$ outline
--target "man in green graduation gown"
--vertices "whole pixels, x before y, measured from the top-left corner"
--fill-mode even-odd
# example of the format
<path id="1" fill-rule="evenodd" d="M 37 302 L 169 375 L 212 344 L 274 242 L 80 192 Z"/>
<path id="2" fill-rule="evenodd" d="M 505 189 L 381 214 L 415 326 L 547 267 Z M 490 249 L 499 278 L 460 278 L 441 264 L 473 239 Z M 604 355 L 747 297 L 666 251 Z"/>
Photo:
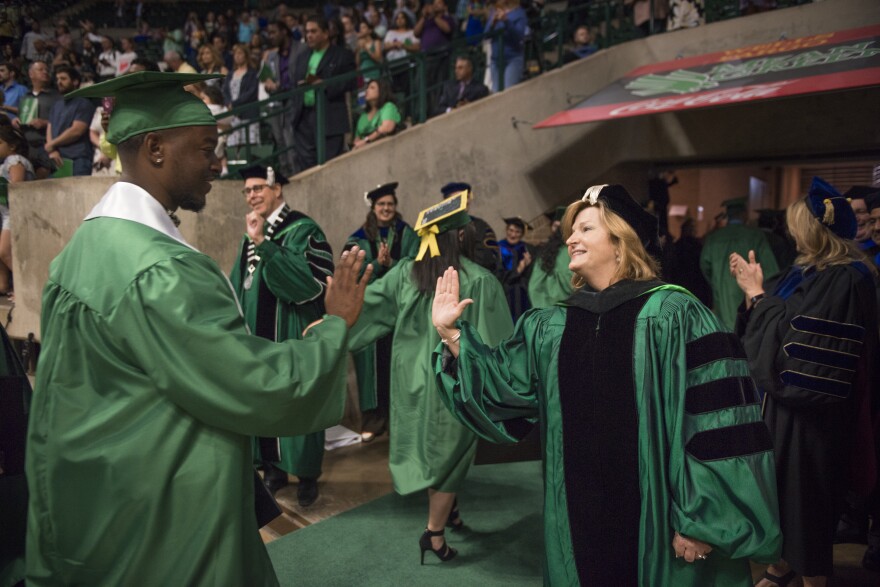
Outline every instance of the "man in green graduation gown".
<path id="1" fill-rule="evenodd" d="M 742 293 L 729 271 L 729 257 L 731 253 L 736 252 L 747 258 L 749 250 L 754 250 L 758 261 L 762 266 L 765 278 L 769 279 L 778 274 L 779 270 L 774 254 L 766 237 L 760 229 L 750 227 L 745 224 L 747 217 L 746 198 L 736 198 L 723 202 L 727 212 L 727 225 L 706 236 L 700 259 L 700 268 L 711 286 L 713 295 L 713 310 L 721 322 L 728 330 L 732 331 L 736 322 L 737 309 L 742 301 Z"/>
<path id="2" fill-rule="evenodd" d="M 251 211 L 246 218 L 247 232 L 239 248 L 239 255 L 232 269 L 231 280 L 235 287 L 251 332 L 261 337 L 277 341 L 300 339 L 305 328 L 324 314 L 324 295 L 327 279 L 333 272 L 332 250 L 321 229 L 311 218 L 291 208 L 284 200 L 283 187 L 289 181 L 282 175 L 276 175 L 271 167 L 254 166 L 239 172 L 245 180 L 243 192 Z M 276 438 L 256 437 L 254 447 L 255 459 L 263 465 L 265 485 L 273 492 L 288 484 L 288 473 L 300 478 L 297 494 L 300 506 L 308 507 L 318 498 L 317 479 L 320 475 L 324 448 L 324 430 L 307 435 Z"/>
<path id="3" fill-rule="evenodd" d="M 82 89 L 79 96 L 116 98 L 107 138 L 117 145 L 124 171 L 51 265 L 42 301 L 42 348 L 28 434 L 26 469 L 30 491 L 26 563 L 29 585 L 278 585 L 257 527 L 250 436 L 307 434 L 336 424 L 344 412 L 347 332 L 358 316 L 364 284 L 356 285 L 362 255 L 344 254 L 324 297 L 328 315 L 302 339 L 276 343 L 250 334 L 229 281 L 214 261 L 187 244 L 174 223 L 176 209 L 200 211 L 218 171 L 216 122 L 203 102 L 183 90 L 182 86 L 218 76 L 140 72 Z"/>

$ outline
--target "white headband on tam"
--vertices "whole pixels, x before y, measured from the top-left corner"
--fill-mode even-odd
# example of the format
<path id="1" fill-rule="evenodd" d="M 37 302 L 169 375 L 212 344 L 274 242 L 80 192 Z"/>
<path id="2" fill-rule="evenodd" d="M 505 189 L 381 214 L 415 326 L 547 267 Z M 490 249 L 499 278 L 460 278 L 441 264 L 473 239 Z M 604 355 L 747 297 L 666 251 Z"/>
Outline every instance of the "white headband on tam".
<path id="1" fill-rule="evenodd" d="M 587 189 L 582 199 L 583 202 L 587 202 L 591 205 L 596 205 L 598 200 L 599 195 L 603 188 L 607 187 L 608 184 L 603 184 L 601 185 L 594 185 Z"/>

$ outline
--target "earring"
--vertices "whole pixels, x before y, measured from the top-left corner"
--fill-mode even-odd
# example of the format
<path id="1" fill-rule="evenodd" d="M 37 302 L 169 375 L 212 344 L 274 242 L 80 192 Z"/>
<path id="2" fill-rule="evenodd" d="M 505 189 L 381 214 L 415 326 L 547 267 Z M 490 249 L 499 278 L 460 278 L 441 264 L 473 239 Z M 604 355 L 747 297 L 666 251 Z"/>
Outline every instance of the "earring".
<path id="1" fill-rule="evenodd" d="M 163 160 L 163 158 L 157 158 L 153 164 L 158 166 L 158 165 L 162 164 Z"/>

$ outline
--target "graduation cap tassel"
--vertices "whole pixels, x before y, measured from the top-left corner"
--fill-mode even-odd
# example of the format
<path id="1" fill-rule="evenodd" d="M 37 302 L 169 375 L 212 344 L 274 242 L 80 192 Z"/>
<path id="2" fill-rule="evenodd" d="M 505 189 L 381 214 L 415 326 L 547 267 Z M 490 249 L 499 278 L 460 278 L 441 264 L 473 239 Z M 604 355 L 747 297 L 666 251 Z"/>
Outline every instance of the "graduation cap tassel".
<path id="1" fill-rule="evenodd" d="M 415 260 L 417 261 L 421 261 L 429 249 L 430 251 L 430 256 L 435 257 L 440 255 L 439 247 L 437 242 L 436 235 L 439 234 L 439 227 L 435 224 L 419 229 L 418 235 L 421 239 L 421 242 L 419 250 Z"/>
<path id="2" fill-rule="evenodd" d="M 830 226 L 834 224 L 835 218 L 835 212 L 831 198 L 827 198 L 822 201 L 825 207 L 824 215 L 822 221 L 826 226 Z"/>

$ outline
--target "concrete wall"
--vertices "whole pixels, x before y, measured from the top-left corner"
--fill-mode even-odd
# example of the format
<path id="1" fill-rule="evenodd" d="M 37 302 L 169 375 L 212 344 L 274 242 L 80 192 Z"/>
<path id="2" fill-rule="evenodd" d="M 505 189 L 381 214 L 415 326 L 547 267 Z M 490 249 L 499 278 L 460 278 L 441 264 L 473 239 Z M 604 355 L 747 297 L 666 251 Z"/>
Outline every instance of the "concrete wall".
<path id="1" fill-rule="evenodd" d="M 620 45 L 410 129 L 390 139 L 346 155 L 294 178 L 285 191 L 289 203 L 318 220 L 336 251 L 362 222 L 367 211 L 362 198 L 364 191 L 387 181 L 400 181 L 400 208 L 405 218 L 412 222 L 419 211 L 439 199 L 439 186 L 451 180 L 463 180 L 475 185 L 476 200 L 472 212 L 501 229 L 500 217 L 515 213 L 529 219 L 556 205 L 572 201 L 591 183 L 624 183 L 636 196 L 644 197 L 649 168 L 654 161 L 667 165 L 787 158 L 803 155 L 833 156 L 880 151 L 880 92 L 878 88 L 674 114 L 665 114 L 535 131 L 526 122 L 513 127 L 512 118 L 534 124 L 569 106 L 569 96 L 588 96 L 641 65 L 777 40 L 858 27 L 880 22 L 880 3 L 873 0 L 834 0 L 760 14 Z M 36 182 L 11 189 L 17 301 L 10 334 L 19 338 L 39 331 L 39 298 L 48 265 L 110 181 L 94 178 Z M 228 270 L 243 228 L 244 207 L 237 182 L 216 182 L 202 215 L 182 214 L 184 235 Z"/>

